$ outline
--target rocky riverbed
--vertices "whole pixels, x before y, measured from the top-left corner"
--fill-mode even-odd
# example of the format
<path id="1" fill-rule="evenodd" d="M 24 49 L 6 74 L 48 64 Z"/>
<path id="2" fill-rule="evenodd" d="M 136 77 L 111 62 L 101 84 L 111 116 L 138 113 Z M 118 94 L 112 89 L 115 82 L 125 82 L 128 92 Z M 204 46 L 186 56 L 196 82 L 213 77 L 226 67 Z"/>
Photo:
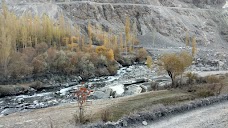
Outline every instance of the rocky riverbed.
<path id="1" fill-rule="evenodd" d="M 28 111 L 32 109 L 36 109 L 48 107 L 55 105 L 59 105 L 65 103 L 76 102 L 74 95 L 75 90 L 82 86 L 85 86 L 95 91 L 88 99 L 95 99 L 114 98 L 122 96 L 135 94 L 143 92 L 150 91 L 151 83 L 152 79 L 156 80 L 159 79 L 159 83 L 164 85 L 164 83 L 169 83 L 171 82 L 170 78 L 166 75 L 162 75 L 160 76 L 156 73 L 150 70 L 144 65 L 132 65 L 134 66 L 124 67 L 118 70 L 118 73 L 114 76 L 109 76 L 96 78 L 88 80 L 84 85 L 79 84 L 65 83 L 66 86 L 58 87 L 51 89 L 46 90 L 44 89 L 40 91 L 33 94 L 24 94 L 16 96 L 7 96 L 0 99 L 0 110 L 1 116 L 3 116 L 20 111 Z"/>
<path id="2" fill-rule="evenodd" d="M 49 89 L 45 88 L 41 90 L 30 93 L 14 96 L 7 96 L 0 99 L 0 115 L 2 116 L 21 111 L 19 112 L 30 111 L 28 110 L 43 108 L 66 103 L 75 102 L 74 93 L 79 87 L 84 86 L 93 90 L 94 92 L 89 97 L 90 100 L 103 99 L 114 98 L 141 93 L 154 90 L 155 88 L 159 90 L 165 89 L 167 87 L 171 84 L 171 80 L 168 75 L 164 72 L 159 71 L 158 67 L 154 66 L 153 69 L 149 69 L 143 64 L 137 64 L 128 67 L 124 67 L 120 68 L 115 76 L 108 76 L 90 79 L 82 85 L 78 82 L 80 77 L 77 77 L 77 81 L 73 81 L 64 83 L 60 83 L 61 86 L 57 86 Z M 219 60 L 211 59 L 209 61 L 209 58 L 216 58 L 216 54 L 211 53 L 207 52 L 200 52 L 200 53 L 193 63 L 193 65 L 187 70 L 194 71 L 200 75 L 200 73 L 207 73 L 207 71 L 217 71 L 221 70 L 226 70 L 227 66 L 226 58 L 226 54 L 222 55 L 223 58 Z M 55 85 L 55 84 L 49 82 L 45 86 L 49 87 Z M 181 81 L 186 83 L 186 80 Z M 208 60 L 204 57 L 208 57 Z M 156 53 L 153 54 L 156 55 Z"/>

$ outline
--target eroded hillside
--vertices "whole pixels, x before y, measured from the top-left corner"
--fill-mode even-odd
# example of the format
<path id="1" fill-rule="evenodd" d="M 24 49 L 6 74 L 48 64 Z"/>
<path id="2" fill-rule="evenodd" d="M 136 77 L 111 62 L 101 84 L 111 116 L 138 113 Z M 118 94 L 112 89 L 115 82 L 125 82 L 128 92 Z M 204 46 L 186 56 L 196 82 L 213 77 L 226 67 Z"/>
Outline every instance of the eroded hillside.
<path id="1" fill-rule="evenodd" d="M 11 4 L 11 9 L 15 11 L 20 15 L 26 12 L 30 12 L 41 15 L 45 13 L 53 18 L 57 18 L 61 13 L 65 14 L 67 19 L 73 23 L 71 24 L 77 23 L 84 29 L 85 29 L 89 21 L 95 26 L 101 25 L 104 30 L 112 29 L 114 32 L 119 33 L 124 31 L 124 25 L 126 16 L 130 17 L 132 24 L 136 23 L 139 36 L 142 43 L 147 43 L 151 42 L 152 35 L 156 35 L 156 45 L 161 47 L 168 46 L 177 46 L 184 45 L 185 40 L 187 33 L 191 37 L 195 36 L 197 40 L 198 45 L 217 47 L 219 48 L 227 44 L 228 37 L 227 23 L 223 21 L 227 20 L 226 13 L 226 9 L 221 8 L 225 5 L 226 0 L 211 0 L 207 1 L 187 0 L 182 1 L 176 0 L 169 1 L 167 0 L 137 0 L 131 1 L 120 0 L 116 1 L 110 0 L 92 0 L 88 1 L 74 0 L 70 1 L 58 0 L 49 2 L 46 0 L 26 0 L 22 1 L 7 1 L 10 6 Z"/>

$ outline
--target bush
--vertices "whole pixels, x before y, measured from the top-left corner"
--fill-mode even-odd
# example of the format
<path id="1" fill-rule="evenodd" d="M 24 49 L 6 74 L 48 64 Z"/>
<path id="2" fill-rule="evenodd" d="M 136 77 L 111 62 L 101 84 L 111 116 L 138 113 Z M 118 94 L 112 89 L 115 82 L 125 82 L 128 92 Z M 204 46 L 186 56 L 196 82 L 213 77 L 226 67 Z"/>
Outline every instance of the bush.
<path id="1" fill-rule="evenodd" d="M 76 68 L 77 68 L 78 71 L 81 77 L 84 77 L 82 78 L 87 79 L 95 76 L 95 67 L 93 63 L 89 60 L 89 54 L 85 54 L 80 60 Z"/>
<path id="2" fill-rule="evenodd" d="M 106 56 L 108 60 L 113 61 L 114 59 L 114 53 L 112 49 L 110 49 L 106 52 Z"/>
<path id="3" fill-rule="evenodd" d="M 101 114 L 101 118 L 103 122 L 106 122 L 111 121 L 112 115 L 110 111 L 108 110 L 104 110 Z"/>
<path id="4" fill-rule="evenodd" d="M 118 69 L 118 65 L 117 65 L 116 61 L 112 61 L 108 63 L 107 68 L 110 74 L 111 75 L 115 75 L 116 74 Z"/>
<path id="5" fill-rule="evenodd" d="M 108 75 L 115 75 L 117 72 L 118 68 L 114 65 L 111 65 L 107 67 L 108 70 L 110 74 Z"/>
<path id="6" fill-rule="evenodd" d="M 36 50 L 32 47 L 28 47 L 23 49 L 22 54 L 23 54 L 27 56 L 26 61 L 29 63 L 31 63 L 36 54 Z"/>
<path id="7" fill-rule="evenodd" d="M 186 74 L 186 77 L 188 77 L 188 84 L 193 84 L 195 80 L 196 81 L 198 79 L 197 74 L 189 72 Z"/>
<path id="8" fill-rule="evenodd" d="M 219 83 L 220 81 L 219 77 L 211 75 L 206 77 L 206 82 L 210 84 L 215 83 Z"/>
<path id="9" fill-rule="evenodd" d="M 0 97 L 12 95 L 15 95 L 27 92 L 28 90 L 28 88 L 18 85 L 0 85 Z"/>
<path id="10" fill-rule="evenodd" d="M 143 48 L 140 48 L 137 53 L 136 58 L 137 56 L 137 60 L 138 62 L 142 62 L 146 61 L 148 55 L 147 51 Z"/>
<path id="11" fill-rule="evenodd" d="M 9 71 L 9 75 L 14 78 L 18 78 L 20 76 L 24 76 L 28 75 L 32 73 L 33 69 L 29 64 L 28 62 L 27 64 L 27 57 L 28 59 L 27 55 L 17 52 L 13 54 L 9 64 L 8 67 Z"/>
<path id="12" fill-rule="evenodd" d="M 32 83 L 28 86 L 32 88 L 33 88 L 37 90 L 39 90 L 43 88 L 43 83 L 39 81 L 37 81 Z"/>
<path id="13" fill-rule="evenodd" d="M 43 53 L 47 51 L 48 47 L 47 43 L 43 42 L 41 43 L 36 45 L 35 48 L 36 51 L 38 55 Z"/>
<path id="14" fill-rule="evenodd" d="M 198 91 L 197 90 L 197 95 L 200 97 L 204 97 L 205 98 L 210 96 L 214 96 L 214 92 L 212 90 L 206 89 L 202 89 Z"/>
<path id="15" fill-rule="evenodd" d="M 60 51 L 57 53 L 55 61 L 54 60 L 53 65 L 57 71 L 64 71 L 64 69 L 67 64 L 67 59 L 68 59 L 65 52 L 61 50 L 62 51 Z"/>
<path id="16" fill-rule="evenodd" d="M 107 67 L 108 63 L 108 61 L 106 57 L 102 55 L 101 55 L 96 58 L 91 58 L 92 63 L 93 63 L 96 68 L 102 68 Z M 91 56 L 93 56 L 92 54 Z"/>
<path id="17" fill-rule="evenodd" d="M 221 95 L 220 94 L 224 86 L 224 84 L 222 83 L 215 83 L 211 84 L 205 84 L 197 86 L 195 90 L 196 90 L 196 94 L 201 97 L 205 97 L 217 95 Z"/>
<path id="18" fill-rule="evenodd" d="M 44 54 L 42 54 L 34 58 L 32 62 L 33 68 L 33 72 L 35 73 L 39 73 L 44 72 L 47 68 L 48 64 L 46 62 L 46 55 Z"/>
<path id="19" fill-rule="evenodd" d="M 109 61 L 113 61 L 114 59 L 114 53 L 112 49 L 109 49 L 104 46 L 98 46 L 95 51 L 96 51 L 97 54 L 105 56 Z"/>

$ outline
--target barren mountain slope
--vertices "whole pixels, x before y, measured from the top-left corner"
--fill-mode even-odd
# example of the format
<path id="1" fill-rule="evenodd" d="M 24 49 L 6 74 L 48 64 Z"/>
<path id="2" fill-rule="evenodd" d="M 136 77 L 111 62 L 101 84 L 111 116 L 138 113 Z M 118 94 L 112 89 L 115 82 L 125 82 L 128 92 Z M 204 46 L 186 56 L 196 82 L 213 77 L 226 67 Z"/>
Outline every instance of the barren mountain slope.
<path id="1" fill-rule="evenodd" d="M 184 44 L 187 31 L 191 37 L 196 36 L 198 45 L 216 48 L 216 47 L 220 48 L 226 46 L 228 41 L 227 20 L 227 9 L 222 8 L 226 2 L 225 0 L 203 0 L 199 2 L 198 0 L 171 0 L 173 1 L 165 0 L 114 0 L 92 0 L 88 1 L 74 0 L 58 0 L 50 2 L 46 0 L 28 0 L 20 1 L 10 0 L 6 2 L 10 5 L 10 8 L 20 15 L 29 11 L 35 14 L 41 15 L 45 13 L 49 15 L 53 18 L 57 18 L 61 13 L 65 14 L 67 19 L 73 23 L 71 24 L 77 23 L 84 29 L 86 29 L 87 24 L 90 20 L 93 25 L 102 25 L 105 30 L 111 28 L 114 32 L 119 33 L 124 31 L 124 25 L 126 16 L 130 16 L 132 24 L 135 22 L 137 23 L 137 29 L 141 42 L 145 44 L 151 43 L 152 35 L 155 34 L 155 46 L 163 47 L 170 46 L 180 46 Z"/>

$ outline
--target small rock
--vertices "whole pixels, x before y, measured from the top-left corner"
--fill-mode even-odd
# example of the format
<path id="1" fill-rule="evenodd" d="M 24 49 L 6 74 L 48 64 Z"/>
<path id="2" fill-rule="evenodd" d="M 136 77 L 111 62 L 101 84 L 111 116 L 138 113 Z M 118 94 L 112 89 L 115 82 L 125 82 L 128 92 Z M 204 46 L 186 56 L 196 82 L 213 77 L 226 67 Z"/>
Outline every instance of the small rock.
<path id="1" fill-rule="evenodd" d="M 139 86 L 142 88 L 142 92 L 147 92 L 148 90 L 148 88 L 146 86 L 142 85 Z"/>
<path id="2" fill-rule="evenodd" d="M 78 81 L 81 81 L 82 79 L 82 77 L 80 76 L 78 76 Z"/>
<path id="3" fill-rule="evenodd" d="M 69 84 L 67 83 L 63 84 L 60 85 L 64 87 L 69 87 Z"/>
<path id="4" fill-rule="evenodd" d="M 24 102 L 24 98 L 18 98 L 17 101 L 20 105 L 21 104 Z"/>
<path id="5" fill-rule="evenodd" d="M 111 95 L 112 98 L 116 98 L 117 97 L 116 92 L 117 91 L 113 91 Z"/>
<path id="6" fill-rule="evenodd" d="M 127 68 L 126 70 L 127 72 L 131 72 L 133 70 L 131 68 Z"/>
<path id="7" fill-rule="evenodd" d="M 55 93 L 56 95 L 60 95 L 60 91 L 56 91 Z"/>
<path id="8" fill-rule="evenodd" d="M 50 105 L 54 105 L 58 104 L 58 101 L 56 100 L 50 100 L 52 101 L 48 101 L 49 106 Z"/>
<path id="9" fill-rule="evenodd" d="M 145 121 L 144 121 L 141 123 L 145 126 L 147 126 L 149 124 Z"/>
<path id="10" fill-rule="evenodd" d="M 39 105 L 42 109 L 43 107 L 44 109 L 45 105 L 44 103 L 40 103 Z"/>
<path id="11" fill-rule="evenodd" d="M 0 125 L 0 128 L 3 128 L 4 126 L 5 125 Z"/>
<path id="12" fill-rule="evenodd" d="M 34 104 L 36 105 L 40 103 L 36 100 L 32 102 L 34 103 L 32 104 Z"/>
<path id="13" fill-rule="evenodd" d="M 127 127 L 128 125 L 127 121 L 124 120 L 122 123 L 123 128 L 124 127 Z"/>

